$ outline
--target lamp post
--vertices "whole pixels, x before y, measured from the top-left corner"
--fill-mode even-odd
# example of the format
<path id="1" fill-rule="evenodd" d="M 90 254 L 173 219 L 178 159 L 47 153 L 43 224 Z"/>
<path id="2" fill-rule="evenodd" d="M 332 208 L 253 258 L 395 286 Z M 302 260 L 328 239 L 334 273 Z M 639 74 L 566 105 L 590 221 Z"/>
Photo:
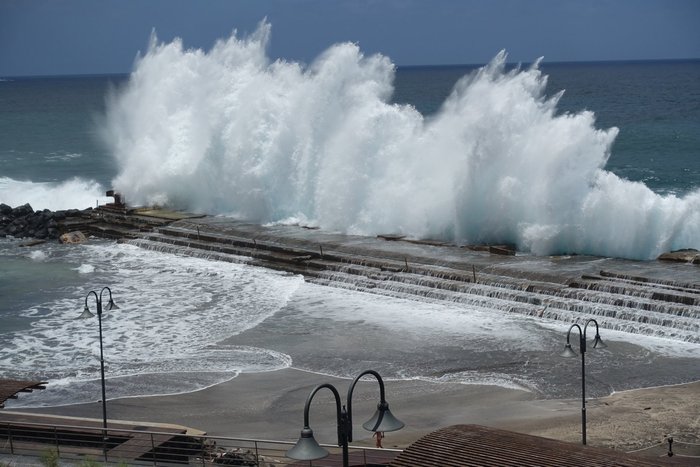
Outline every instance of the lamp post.
<path id="1" fill-rule="evenodd" d="M 102 400 L 103 424 L 103 440 L 107 440 L 107 422 L 106 401 L 105 378 L 105 372 L 103 352 L 102 314 L 103 310 L 102 305 L 102 294 L 106 289 L 109 293 L 109 301 L 106 307 L 107 311 L 118 309 L 118 306 L 113 302 L 111 290 L 109 287 L 105 287 L 100 291 L 99 295 L 94 291 L 90 291 L 85 298 L 85 306 L 83 311 L 79 318 L 84 319 L 91 318 L 95 316 L 90 310 L 88 306 L 88 298 L 93 294 L 95 298 L 99 329 L 100 355 L 101 378 Z"/>
<path id="2" fill-rule="evenodd" d="M 581 367 L 582 401 L 582 444 L 586 446 L 586 408 L 585 385 L 585 363 L 586 341 L 586 335 L 587 327 L 591 322 L 595 324 L 596 330 L 596 334 L 593 343 L 593 348 L 603 348 L 607 347 L 600 338 L 598 322 L 594 319 L 590 319 L 586 321 L 583 329 L 576 323 L 571 325 L 567 333 L 567 339 L 565 349 L 561 355 L 564 357 L 573 357 L 577 356 L 570 343 L 570 335 L 573 328 L 578 329 L 579 335 L 579 347 L 581 358 Z"/>
<path id="3" fill-rule="evenodd" d="M 373 375 L 377 380 L 380 387 L 380 401 L 377 406 L 377 410 L 371 419 L 363 424 L 363 428 L 369 431 L 378 432 L 389 432 L 398 430 L 404 427 L 404 423 L 395 418 L 391 413 L 385 398 L 385 390 L 383 381 L 380 375 L 374 370 L 366 370 L 354 379 L 348 391 L 346 405 L 341 407 L 340 395 L 335 387 L 328 383 L 320 384 L 313 389 L 307 398 L 304 409 L 304 427 L 301 432 L 301 436 L 293 448 L 287 451 L 286 456 L 293 459 L 309 461 L 324 458 L 330 453 L 320 446 L 313 436 L 313 431 L 309 425 L 309 410 L 311 402 L 315 394 L 322 389 L 327 388 L 333 393 L 335 399 L 338 437 L 338 445 L 342 447 L 343 467 L 348 467 L 349 463 L 348 443 L 353 441 L 352 426 L 352 396 L 355 385 L 364 375 Z"/>

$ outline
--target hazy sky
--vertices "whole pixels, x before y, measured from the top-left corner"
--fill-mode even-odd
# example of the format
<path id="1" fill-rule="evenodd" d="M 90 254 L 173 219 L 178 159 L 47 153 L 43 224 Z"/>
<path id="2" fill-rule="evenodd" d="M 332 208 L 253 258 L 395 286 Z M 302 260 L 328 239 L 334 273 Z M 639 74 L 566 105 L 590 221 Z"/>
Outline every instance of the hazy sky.
<path id="1" fill-rule="evenodd" d="M 508 51 L 510 60 L 528 62 L 544 55 L 545 62 L 593 60 L 700 58 L 700 0 L 0 0 L 0 76 L 112 73 L 129 72 L 137 52 L 145 51 L 152 29 L 163 42 L 181 36 L 186 47 L 209 49 L 217 39 L 229 36 L 235 28 L 241 33 L 251 32 L 265 16 L 272 25 L 271 57 L 308 62 L 333 43 L 344 41 L 356 42 L 366 54 L 379 52 L 390 57 L 396 65 L 469 64 L 488 62 L 501 48 Z"/>

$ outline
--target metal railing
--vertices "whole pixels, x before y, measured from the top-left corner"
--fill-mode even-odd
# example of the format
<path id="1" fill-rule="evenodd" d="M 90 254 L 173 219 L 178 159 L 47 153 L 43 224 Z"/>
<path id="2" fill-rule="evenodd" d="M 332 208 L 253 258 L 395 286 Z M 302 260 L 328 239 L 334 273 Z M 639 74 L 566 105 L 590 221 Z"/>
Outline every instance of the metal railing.
<path id="1" fill-rule="evenodd" d="M 322 445 L 332 453 L 328 458 L 310 462 L 300 462 L 285 457 L 285 452 L 293 446 L 294 442 L 194 435 L 173 430 L 163 431 L 130 430 L 67 425 L 57 425 L 24 422 L 20 423 L 0 423 L 0 454 L 19 456 L 29 456 L 55 459 L 63 464 L 67 461 L 85 465 L 103 465 L 110 464 L 156 466 L 199 466 L 206 467 L 224 465 L 267 467 L 290 465 L 319 467 L 340 465 L 340 448 L 333 445 Z M 398 454 L 400 450 L 350 446 L 350 460 L 352 465 L 376 466 L 385 465 Z"/>

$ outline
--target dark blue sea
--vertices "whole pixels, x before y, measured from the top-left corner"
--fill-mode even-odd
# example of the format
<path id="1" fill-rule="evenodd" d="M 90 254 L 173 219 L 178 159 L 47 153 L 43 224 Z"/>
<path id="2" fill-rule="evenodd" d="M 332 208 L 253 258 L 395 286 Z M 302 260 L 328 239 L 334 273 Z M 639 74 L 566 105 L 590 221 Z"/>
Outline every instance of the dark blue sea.
<path id="1" fill-rule="evenodd" d="M 351 234 L 399 233 L 416 238 L 439 238 L 462 244 L 508 242 L 537 262 L 554 255 L 583 254 L 602 264 L 620 257 L 641 265 L 665 251 L 700 247 L 700 61 L 511 64 L 502 53 L 483 66 L 395 67 L 386 56 L 365 56 L 353 43 L 334 46 L 309 65 L 267 59 L 264 45 L 232 39 L 207 52 L 184 50 L 178 43 L 155 44 L 128 75 L 0 78 L 0 202 L 14 207 L 28 202 L 36 209 L 84 208 L 109 202 L 104 191 L 117 188 L 131 205 L 154 204 L 270 224 L 301 224 Z M 383 369 L 392 378 L 492 384 L 536 392 L 547 398 L 576 395 L 576 378 L 557 385 L 545 381 L 549 356 L 569 324 L 505 314 L 494 306 L 471 306 L 380 296 L 308 283 L 299 277 L 247 266 L 159 252 L 94 238 L 86 245 L 20 247 L 21 239 L 0 239 L 0 377 L 49 379 L 49 389 L 10 403 L 21 406 L 70 404 L 99 398 L 99 346 L 94 323 L 77 320 L 89 291 L 109 284 L 121 309 L 105 317 L 105 347 L 109 382 L 108 398 L 196 390 L 248 372 L 270 371 L 291 366 L 344 377 L 351 376 L 365 353 L 393 355 Z M 644 386 L 699 380 L 700 339 L 686 333 L 680 336 L 609 330 L 605 336 L 625 352 L 616 365 L 627 365 L 617 379 L 591 391 L 598 394 Z M 283 342 L 300 338 L 297 332 L 252 346 L 220 344 L 231 337 L 279 319 L 330 337 L 351 325 L 367 339 L 343 337 L 344 346 L 325 346 L 316 357 L 294 355 Z M 518 364 L 489 365 L 488 350 L 513 352 L 513 362 L 548 361 L 535 375 Z M 465 353 L 473 360 L 459 371 L 452 369 Z M 698 266 L 678 265 L 687 280 Z"/>

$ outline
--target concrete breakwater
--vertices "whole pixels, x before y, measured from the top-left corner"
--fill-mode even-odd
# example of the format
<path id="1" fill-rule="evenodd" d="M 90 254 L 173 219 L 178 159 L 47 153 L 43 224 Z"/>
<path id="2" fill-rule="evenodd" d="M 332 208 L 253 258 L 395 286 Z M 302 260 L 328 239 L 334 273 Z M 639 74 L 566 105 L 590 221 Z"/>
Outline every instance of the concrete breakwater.
<path id="1" fill-rule="evenodd" d="M 296 225 L 277 225 L 263 226 L 222 217 L 183 218 L 141 234 L 129 242 L 148 249 L 203 257 L 208 259 L 237 262 L 301 274 L 310 282 L 318 284 L 401 298 L 447 302 L 520 314 L 539 319 L 575 322 L 594 317 L 606 328 L 691 342 L 700 342 L 700 283 L 695 265 L 669 263 L 660 261 L 640 262 L 586 256 L 540 257 L 498 254 L 486 247 L 477 248 L 432 241 L 411 240 L 392 235 L 366 237 L 327 232 Z"/>
<path id="2" fill-rule="evenodd" d="M 503 248 L 463 246 L 434 241 L 408 239 L 390 234 L 373 237 L 366 237 L 327 232 L 296 225 L 263 226 L 223 217 L 215 217 L 148 208 L 129 209 L 121 205 L 108 205 L 87 211 L 60 226 L 64 230 L 79 227 L 86 234 L 129 242 L 143 248 L 216 260 L 236 262 L 300 274 L 309 282 L 395 297 L 433 301 L 450 302 L 526 315 L 539 319 L 575 322 L 595 317 L 602 326 L 623 331 L 669 338 L 689 342 L 700 342 L 700 284 L 697 265 L 656 261 L 643 262 L 584 256 L 536 257 L 524 254 L 503 254 Z"/>

